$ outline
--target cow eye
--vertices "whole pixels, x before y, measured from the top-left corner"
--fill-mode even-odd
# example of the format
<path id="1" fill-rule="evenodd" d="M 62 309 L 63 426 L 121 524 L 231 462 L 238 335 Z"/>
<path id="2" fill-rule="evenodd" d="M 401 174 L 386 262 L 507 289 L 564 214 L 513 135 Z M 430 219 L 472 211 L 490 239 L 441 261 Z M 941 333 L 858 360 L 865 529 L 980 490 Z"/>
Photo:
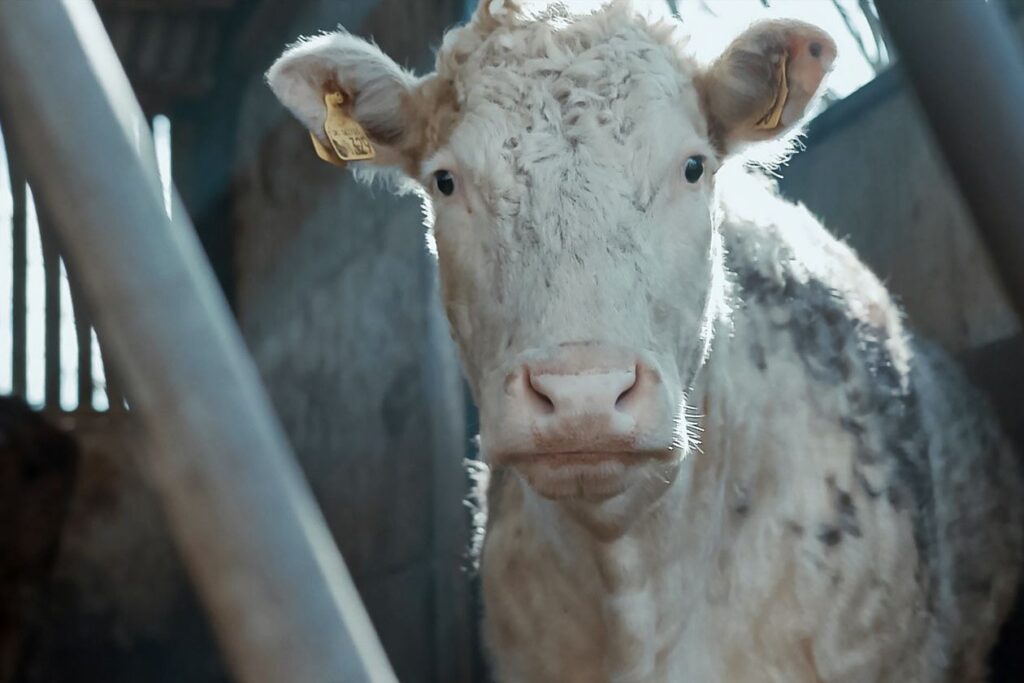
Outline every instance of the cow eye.
<path id="1" fill-rule="evenodd" d="M 704 170 L 704 158 L 701 156 L 692 156 L 687 159 L 685 166 L 684 175 L 687 181 L 692 184 L 697 182 L 702 177 Z"/>
<path id="2" fill-rule="evenodd" d="M 439 170 L 434 173 L 436 186 L 441 193 L 446 196 L 450 196 L 455 191 L 455 181 L 453 176 L 448 170 Z"/>

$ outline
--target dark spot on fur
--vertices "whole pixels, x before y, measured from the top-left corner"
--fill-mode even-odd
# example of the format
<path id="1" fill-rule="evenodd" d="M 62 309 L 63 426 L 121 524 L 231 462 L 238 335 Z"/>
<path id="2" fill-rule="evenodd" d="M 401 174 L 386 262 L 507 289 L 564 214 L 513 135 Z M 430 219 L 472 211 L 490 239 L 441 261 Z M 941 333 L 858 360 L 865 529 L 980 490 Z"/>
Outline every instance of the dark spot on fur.
<path id="1" fill-rule="evenodd" d="M 912 377 L 895 367 L 890 349 L 891 331 L 887 328 L 874 326 L 856 317 L 840 294 L 815 277 L 800 281 L 784 267 L 781 276 L 737 257 L 743 249 L 727 251 L 728 264 L 739 288 L 739 298 L 744 305 L 762 307 L 775 328 L 787 333 L 810 378 L 822 387 L 834 387 L 845 395 L 845 413 L 839 418 L 841 427 L 856 440 L 857 465 L 882 468 L 887 474 L 885 485 L 876 491 L 861 474 L 856 481 L 872 500 L 883 491 L 893 506 L 910 512 L 918 555 L 925 558 L 933 557 L 937 546 L 937 530 L 926 431 L 921 421 L 919 398 L 912 384 Z M 827 527 L 839 534 L 860 532 L 856 519 L 839 501 L 837 505 L 838 522 Z"/>
<path id="2" fill-rule="evenodd" d="M 872 500 L 876 499 L 881 495 L 881 491 L 874 488 L 859 468 L 855 468 L 854 473 L 856 479 L 862 491 Z"/>
<path id="3" fill-rule="evenodd" d="M 734 488 L 734 500 L 733 509 L 736 514 L 741 517 L 745 517 L 751 511 L 751 503 L 749 493 L 746 487 L 737 484 Z"/>
<path id="4" fill-rule="evenodd" d="M 642 190 L 637 190 L 632 196 L 630 200 L 633 209 L 640 213 L 646 213 L 650 208 L 653 203 L 653 194 L 644 195 Z"/>
<path id="5" fill-rule="evenodd" d="M 859 438 L 864 434 L 865 429 L 863 425 L 853 417 L 846 415 L 844 415 L 839 418 L 839 423 L 842 428 Z"/>
<path id="6" fill-rule="evenodd" d="M 903 497 L 901 492 L 897 486 L 891 485 L 886 491 L 886 497 L 888 501 L 894 508 L 899 509 L 903 506 Z"/>
<path id="7" fill-rule="evenodd" d="M 764 372 L 767 368 L 766 354 L 764 346 L 758 342 L 754 342 L 750 348 L 751 357 L 752 361 L 759 371 Z"/>
<path id="8" fill-rule="evenodd" d="M 804 534 L 804 527 L 797 522 L 793 521 L 786 521 L 786 529 L 791 533 L 798 537 L 802 537 Z"/>
<path id="9" fill-rule="evenodd" d="M 838 492 L 836 505 L 839 525 L 842 531 L 855 538 L 860 538 L 862 535 L 857 517 L 856 510 L 852 497 L 845 491 L 839 490 Z"/>
<path id="10" fill-rule="evenodd" d="M 842 531 L 836 526 L 826 524 L 821 526 L 817 535 L 818 540 L 827 547 L 833 547 L 839 544 L 842 539 Z"/>

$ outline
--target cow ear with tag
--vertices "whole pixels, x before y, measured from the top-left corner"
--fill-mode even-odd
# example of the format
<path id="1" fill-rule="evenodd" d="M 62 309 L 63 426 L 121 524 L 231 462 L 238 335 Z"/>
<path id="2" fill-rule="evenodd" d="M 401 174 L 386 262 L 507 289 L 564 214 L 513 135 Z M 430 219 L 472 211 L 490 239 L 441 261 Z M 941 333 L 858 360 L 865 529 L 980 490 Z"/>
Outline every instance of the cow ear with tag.
<path id="1" fill-rule="evenodd" d="M 418 80 L 369 42 L 345 32 L 336 32 L 303 40 L 287 49 L 267 73 L 267 80 L 274 94 L 308 129 L 312 138 L 312 151 L 324 161 L 342 166 L 355 161 L 410 169 L 419 124 L 414 119 L 415 108 L 410 105 Z"/>
<path id="2" fill-rule="evenodd" d="M 821 84 L 836 58 L 836 45 L 827 33 L 810 24 L 788 20 L 771 20 L 757 23 L 740 35 L 696 80 L 712 141 L 724 154 L 735 151 L 744 144 L 781 137 L 794 128 L 819 93 Z"/>

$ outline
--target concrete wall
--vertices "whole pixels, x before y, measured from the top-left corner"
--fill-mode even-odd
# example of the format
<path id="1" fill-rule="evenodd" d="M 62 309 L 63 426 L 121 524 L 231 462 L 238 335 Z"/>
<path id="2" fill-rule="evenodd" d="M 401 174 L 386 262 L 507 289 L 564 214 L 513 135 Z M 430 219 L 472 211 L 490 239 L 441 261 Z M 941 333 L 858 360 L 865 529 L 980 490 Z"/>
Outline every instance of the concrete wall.
<path id="1" fill-rule="evenodd" d="M 822 114 L 809 128 L 804 150 L 782 172 L 781 188 L 789 196 L 804 202 L 834 233 L 847 239 L 874 271 L 882 277 L 904 305 L 913 327 L 958 353 L 1009 338 L 1020 331 L 1020 323 L 1009 304 L 965 206 L 913 98 L 898 71 L 890 71 Z"/>
<path id="2" fill-rule="evenodd" d="M 467 538 L 463 499 L 466 488 L 462 460 L 466 453 L 460 374 L 435 292 L 436 272 L 426 249 L 418 200 L 356 185 L 350 174 L 316 159 L 307 132 L 282 109 L 261 80 L 253 79 L 244 98 L 238 135 L 239 173 L 235 190 L 236 308 L 244 333 L 300 460 L 401 680 L 459 682 L 469 678 L 475 627 L 463 564 Z M 293 37 L 340 25 L 374 37 L 384 50 L 409 66 L 428 64 L 443 27 L 461 12 L 461 2 L 345 2 L 313 1 L 289 31 Z"/>

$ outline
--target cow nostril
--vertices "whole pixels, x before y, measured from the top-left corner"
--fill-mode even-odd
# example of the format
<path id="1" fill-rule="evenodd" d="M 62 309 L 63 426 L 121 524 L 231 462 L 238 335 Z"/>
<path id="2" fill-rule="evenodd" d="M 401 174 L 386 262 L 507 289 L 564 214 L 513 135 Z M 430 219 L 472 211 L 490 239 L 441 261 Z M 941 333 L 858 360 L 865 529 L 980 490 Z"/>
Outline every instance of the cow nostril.
<path id="1" fill-rule="evenodd" d="M 644 401 L 642 394 L 647 391 L 647 378 L 639 378 L 643 367 L 636 363 L 631 368 L 610 368 L 599 366 L 568 366 L 553 368 L 546 366 L 540 368 L 526 366 L 510 377 L 523 407 L 536 416 L 553 416 L 558 414 L 569 417 L 588 414 L 634 413 Z"/>
<path id="2" fill-rule="evenodd" d="M 537 412 L 544 414 L 551 414 L 555 412 L 555 405 L 550 396 L 536 383 L 528 367 L 523 372 L 525 393 L 529 402 Z"/>
<path id="3" fill-rule="evenodd" d="M 640 369 L 637 365 L 633 371 L 628 386 L 625 386 L 615 401 L 615 409 L 621 411 L 628 410 L 638 392 L 638 387 L 640 383 Z"/>

